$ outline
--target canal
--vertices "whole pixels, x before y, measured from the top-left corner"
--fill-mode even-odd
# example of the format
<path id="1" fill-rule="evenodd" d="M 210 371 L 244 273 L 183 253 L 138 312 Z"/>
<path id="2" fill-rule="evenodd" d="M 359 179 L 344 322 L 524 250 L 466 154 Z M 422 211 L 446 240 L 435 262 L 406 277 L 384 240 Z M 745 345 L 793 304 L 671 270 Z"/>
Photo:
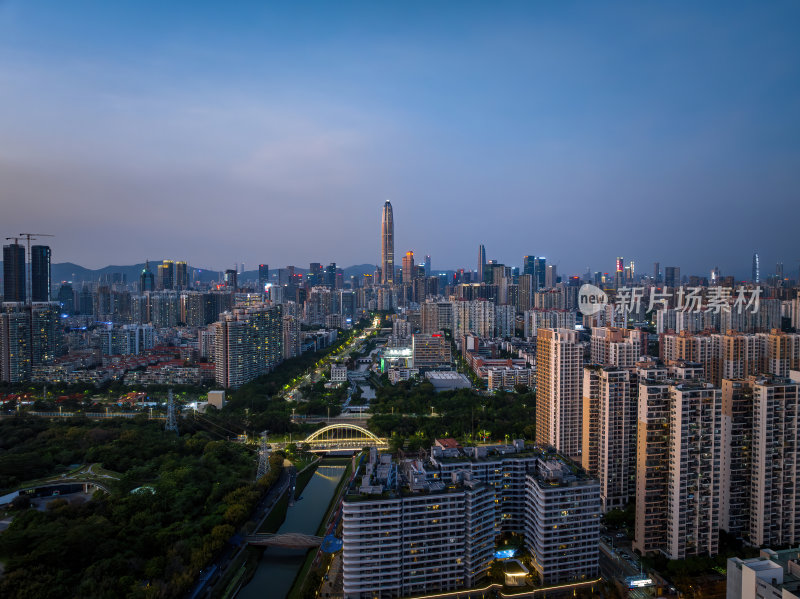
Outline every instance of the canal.
<path id="1" fill-rule="evenodd" d="M 293 532 L 315 535 L 333 497 L 338 484 L 344 474 L 348 459 L 324 459 L 301 494 L 301 499 L 288 509 L 286 519 L 279 529 L 277 534 Z M 265 550 L 257 570 L 250 582 L 236 596 L 241 599 L 275 599 L 285 597 L 291 588 L 293 582 L 305 559 L 307 549 L 295 550 L 270 547 Z"/>

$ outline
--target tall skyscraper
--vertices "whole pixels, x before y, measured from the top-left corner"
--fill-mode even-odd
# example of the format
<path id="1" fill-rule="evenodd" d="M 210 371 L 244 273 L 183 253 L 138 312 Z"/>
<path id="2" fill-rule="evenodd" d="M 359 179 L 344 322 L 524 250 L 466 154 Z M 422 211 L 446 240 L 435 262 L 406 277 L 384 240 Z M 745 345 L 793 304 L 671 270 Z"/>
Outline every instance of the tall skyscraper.
<path id="1" fill-rule="evenodd" d="M 188 268 L 188 264 L 184 261 L 179 261 L 175 263 L 175 285 L 177 289 L 182 290 L 188 289 L 189 285 Z"/>
<path id="2" fill-rule="evenodd" d="M 679 287 L 681 283 L 680 268 L 681 267 L 669 266 L 664 268 L 664 285 L 672 289 Z"/>
<path id="3" fill-rule="evenodd" d="M 157 280 L 158 288 L 162 290 L 170 290 L 174 288 L 175 278 L 175 265 L 173 260 L 163 260 L 162 264 L 158 266 L 158 278 Z"/>
<path id="4" fill-rule="evenodd" d="M 236 269 L 227 269 L 224 274 L 224 280 L 226 287 L 227 287 L 234 291 L 238 288 L 238 275 Z"/>
<path id="5" fill-rule="evenodd" d="M 403 283 L 411 283 L 415 277 L 414 255 L 412 251 L 408 251 L 403 258 L 402 265 L 402 277 Z"/>
<path id="6" fill-rule="evenodd" d="M 337 268 L 335 262 L 331 262 L 325 269 L 324 278 L 324 285 L 332 289 L 336 288 L 336 274 Z"/>
<path id="7" fill-rule="evenodd" d="M 71 315 L 75 312 L 75 306 L 74 291 L 70 282 L 65 282 L 61 284 L 58 293 L 58 301 L 61 306 L 62 312 Z"/>
<path id="8" fill-rule="evenodd" d="M 26 298 L 25 254 L 24 246 L 17 243 L 3 246 L 3 264 L 4 302 L 24 302 Z"/>
<path id="9" fill-rule="evenodd" d="M 425 259 L 424 265 L 425 271 L 425 276 L 430 278 L 431 274 L 431 256 L 426 254 Z"/>
<path id="10" fill-rule="evenodd" d="M 534 291 L 544 289 L 546 285 L 546 261 L 545 257 L 539 257 L 534 259 Z"/>
<path id="11" fill-rule="evenodd" d="M 36 245 L 31 247 L 31 302 L 49 302 L 51 295 L 51 250 L 49 246 Z"/>
<path id="12" fill-rule="evenodd" d="M 623 257 L 616 257 L 615 280 L 615 288 L 619 288 L 624 286 L 624 261 Z"/>
<path id="13" fill-rule="evenodd" d="M 758 253 L 754 252 L 752 260 L 752 283 L 760 283 L 760 263 Z"/>
<path id="14" fill-rule="evenodd" d="M 381 270 L 382 276 L 381 283 L 390 285 L 394 283 L 395 270 L 394 265 L 394 235 L 393 212 L 392 206 L 389 200 L 386 200 L 382 210 L 381 233 Z"/>
<path id="15" fill-rule="evenodd" d="M 535 263 L 536 257 L 531 255 L 526 255 L 523 259 L 523 268 L 522 275 L 534 275 L 535 271 Z"/>
<path id="16" fill-rule="evenodd" d="M 484 278 L 484 273 L 486 262 L 486 254 L 484 245 L 479 245 L 478 270 L 477 274 L 478 282 L 483 282 Z"/>
<path id="17" fill-rule="evenodd" d="M 258 268 L 258 273 L 259 287 L 258 291 L 263 293 L 267 284 L 269 281 L 269 268 L 267 264 L 260 264 Z"/>
<path id="18" fill-rule="evenodd" d="M 660 263 L 655 261 L 654 266 L 653 273 L 654 281 L 652 281 L 656 284 L 660 282 L 661 273 L 660 272 Z"/>
<path id="19" fill-rule="evenodd" d="M 323 281 L 323 268 L 321 263 L 310 263 L 306 281 L 307 283 L 307 287 L 311 288 L 317 285 L 321 285 Z"/>
<path id="20" fill-rule="evenodd" d="M 545 287 L 550 288 L 554 288 L 558 281 L 557 269 L 556 265 L 546 265 L 545 282 Z"/>
<path id="21" fill-rule="evenodd" d="M 143 293 L 147 291 L 155 291 L 155 278 L 153 273 L 150 269 L 149 264 L 149 260 L 146 260 L 145 266 L 140 275 L 140 291 Z"/>

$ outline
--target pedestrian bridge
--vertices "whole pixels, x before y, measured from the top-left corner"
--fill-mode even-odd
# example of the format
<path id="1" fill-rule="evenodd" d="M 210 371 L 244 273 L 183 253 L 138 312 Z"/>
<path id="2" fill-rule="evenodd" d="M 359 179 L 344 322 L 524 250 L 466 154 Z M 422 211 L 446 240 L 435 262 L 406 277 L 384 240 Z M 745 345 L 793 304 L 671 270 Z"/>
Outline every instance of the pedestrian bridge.
<path id="1" fill-rule="evenodd" d="M 324 538 L 316 536 L 297 533 L 285 533 L 283 534 L 257 534 L 246 537 L 246 542 L 251 545 L 279 547 L 293 549 L 300 549 L 320 547 Z"/>
<path id="2" fill-rule="evenodd" d="M 382 450 L 388 449 L 388 440 L 377 436 L 363 427 L 349 423 L 336 423 L 324 427 L 312 433 L 302 442 L 308 446 L 310 451 L 320 453 L 342 451 L 357 451 L 365 447 L 375 447 Z"/>

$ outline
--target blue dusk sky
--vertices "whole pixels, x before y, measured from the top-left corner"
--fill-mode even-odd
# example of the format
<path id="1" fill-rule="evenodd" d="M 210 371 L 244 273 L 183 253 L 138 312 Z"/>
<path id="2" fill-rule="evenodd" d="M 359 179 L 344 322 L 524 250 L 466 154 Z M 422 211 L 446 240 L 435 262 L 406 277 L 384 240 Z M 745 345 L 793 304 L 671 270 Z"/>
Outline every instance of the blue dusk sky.
<path id="1" fill-rule="evenodd" d="M 0 227 L 3 237 L 24 231 L 51 232 L 54 262 L 73 261 L 92 268 L 168 257 L 215 269 L 267 261 L 271 267 L 335 261 L 341 265 L 378 262 L 380 210 L 387 197 L 394 205 L 397 264 L 405 250 L 432 255 L 434 268 L 476 267 L 478 243 L 486 244 L 487 257 L 518 266 L 526 253 L 546 256 L 563 274 L 612 269 L 616 255 L 635 260 L 638 272 L 650 272 L 654 261 L 700 275 L 718 265 L 724 274 L 748 275 L 753 250 L 759 250 L 764 275 L 780 260 L 796 276 L 800 253 L 800 2 L 194 2 L 0 0 Z"/>

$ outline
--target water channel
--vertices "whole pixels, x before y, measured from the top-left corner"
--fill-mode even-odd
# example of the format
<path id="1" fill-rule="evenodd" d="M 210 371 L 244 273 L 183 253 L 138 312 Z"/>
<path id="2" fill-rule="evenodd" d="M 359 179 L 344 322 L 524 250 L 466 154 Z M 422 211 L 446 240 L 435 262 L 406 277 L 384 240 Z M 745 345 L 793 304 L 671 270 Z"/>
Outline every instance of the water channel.
<path id="1" fill-rule="evenodd" d="M 315 535 L 334 495 L 337 486 L 345 472 L 347 459 L 324 459 L 303 491 L 300 499 L 288 509 L 286 518 L 277 533 L 295 532 Z M 305 559 L 306 550 L 295 550 L 271 547 L 266 549 L 254 577 L 236 596 L 240 599 L 278 599 L 287 595 L 297 574 Z"/>

